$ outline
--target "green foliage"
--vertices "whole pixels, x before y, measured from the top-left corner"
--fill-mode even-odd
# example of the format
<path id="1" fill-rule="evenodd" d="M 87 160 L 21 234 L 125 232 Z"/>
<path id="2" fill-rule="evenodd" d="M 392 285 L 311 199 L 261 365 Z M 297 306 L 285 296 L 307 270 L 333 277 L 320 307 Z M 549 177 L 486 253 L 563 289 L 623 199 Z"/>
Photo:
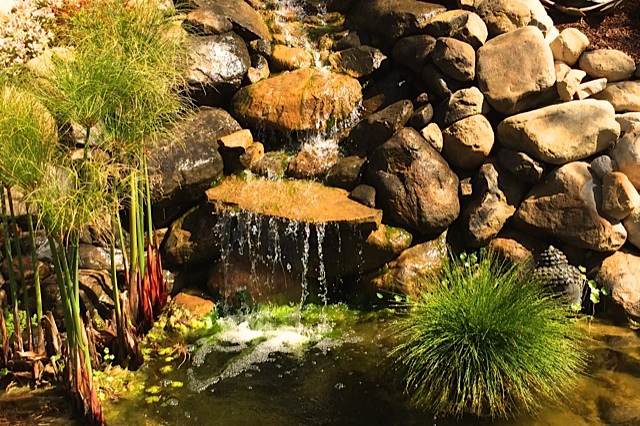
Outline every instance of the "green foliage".
<path id="1" fill-rule="evenodd" d="M 411 393 L 416 404 L 438 414 L 459 416 L 467 412 L 479 416 L 504 417 L 515 411 L 532 411 L 545 399 L 557 399 L 573 386 L 585 365 L 586 354 L 582 348 L 580 332 L 570 317 L 570 312 L 559 299 L 547 294 L 541 285 L 520 266 L 508 266 L 499 262 L 494 255 L 482 252 L 447 261 L 441 271 L 425 277 L 427 293 L 419 300 L 412 302 L 412 308 L 398 324 L 397 335 L 399 343 L 392 353 L 404 371 L 407 391 Z"/>

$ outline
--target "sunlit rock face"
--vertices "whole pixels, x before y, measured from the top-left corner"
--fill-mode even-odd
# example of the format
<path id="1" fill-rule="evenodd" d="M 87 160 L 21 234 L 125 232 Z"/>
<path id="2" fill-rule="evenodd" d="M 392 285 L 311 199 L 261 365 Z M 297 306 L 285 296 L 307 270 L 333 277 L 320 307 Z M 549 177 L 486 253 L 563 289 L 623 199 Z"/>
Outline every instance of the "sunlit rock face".
<path id="1" fill-rule="evenodd" d="M 250 126 L 262 125 L 275 130 L 288 131 L 323 130 L 348 116 L 361 101 L 362 95 L 360 83 L 354 78 L 319 69 L 301 69 L 279 75 L 242 88 L 235 95 L 232 102 L 233 113 L 241 123 Z"/>

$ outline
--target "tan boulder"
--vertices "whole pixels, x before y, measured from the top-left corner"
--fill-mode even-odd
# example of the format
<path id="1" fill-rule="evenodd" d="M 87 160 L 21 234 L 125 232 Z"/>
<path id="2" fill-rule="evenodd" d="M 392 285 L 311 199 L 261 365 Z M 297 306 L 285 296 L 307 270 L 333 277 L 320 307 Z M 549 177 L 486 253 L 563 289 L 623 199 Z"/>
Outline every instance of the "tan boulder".
<path id="1" fill-rule="evenodd" d="M 626 314 L 637 319 L 640 318 L 640 287 L 638 284 L 638 271 L 640 271 L 640 252 L 629 250 L 621 250 L 606 258 L 602 262 L 598 270 L 595 280 L 597 283 L 608 288 L 611 293 L 611 297 L 615 304 L 624 309 Z"/>
<path id="2" fill-rule="evenodd" d="M 603 197 L 602 210 L 605 215 L 615 220 L 622 220 L 631 214 L 636 208 L 640 207 L 640 196 L 637 191 L 624 173 L 618 172 L 610 172 L 603 176 Z"/>
<path id="3" fill-rule="evenodd" d="M 608 81 L 613 82 L 625 80 L 632 76 L 636 68 L 635 63 L 631 57 L 622 51 L 611 49 L 598 49 L 592 51 L 584 52 L 580 57 L 579 62 L 579 66 L 582 70 L 586 71 L 588 75 L 594 78 L 607 78 Z"/>
<path id="4" fill-rule="evenodd" d="M 468 82 L 473 81 L 475 77 L 476 53 L 473 47 L 469 44 L 453 38 L 447 37 L 442 37 L 437 40 L 436 44 L 431 56 L 433 61 L 440 70 L 446 75 L 459 81 Z"/>
<path id="5" fill-rule="evenodd" d="M 640 249 L 640 207 L 636 207 L 629 216 L 628 216 L 623 220 L 623 224 L 628 234 L 628 241 L 636 247 Z"/>
<path id="6" fill-rule="evenodd" d="M 640 191 L 640 127 L 635 127 L 626 133 L 616 144 L 610 153 L 611 158 L 617 162 L 618 170 L 626 175 L 636 189 Z"/>
<path id="7" fill-rule="evenodd" d="M 616 120 L 620 124 L 621 128 L 621 133 L 623 134 L 632 129 L 632 127 L 639 126 L 640 124 L 640 112 L 630 112 L 628 113 L 616 114 Z"/>
<path id="8" fill-rule="evenodd" d="M 478 80 L 478 86 L 492 107 L 502 114 L 512 114 L 541 105 L 548 99 L 544 96 L 552 92 L 556 79 L 553 56 L 550 49 L 541 32 L 537 28 L 528 26 L 499 36 L 486 42 L 484 46 L 477 50 L 477 59 L 476 76 Z"/>
<path id="9" fill-rule="evenodd" d="M 553 23 L 544 8 L 538 0 L 489 0 L 485 1 L 471 0 L 462 0 L 458 2 L 465 8 L 469 8 L 478 14 L 486 24 L 491 37 L 514 31 L 520 28 L 530 25 L 538 28 L 545 33 L 553 27 Z"/>
<path id="10" fill-rule="evenodd" d="M 592 98 L 609 101 L 614 107 L 616 112 L 620 113 L 625 112 L 640 112 L 640 81 L 623 81 L 625 82 L 609 83 L 603 91 L 593 96 Z"/>
<path id="11" fill-rule="evenodd" d="M 443 138 L 442 131 L 436 123 L 430 123 L 420 131 L 421 136 L 438 152 L 442 152 L 443 146 Z"/>
<path id="12" fill-rule="evenodd" d="M 564 62 L 570 66 L 575 65 L 589 44 L 589 40 L 586 35 L 585 35 L 576 28 L 566 28 L 561 32 L 559 36 L 550 43 L 550 47 L 552 51 L 554 59 Z"/>
<path id="13" fill-rule="evenodd" d="M 348 116 L 360 102 L 362 98 L 361 86 L 357 80 L 347 76 L 316 69 L 302 69 L 272 77 L 242 88 L 235 94 L 232 103 L 234 114 L 242 121 L 251 126 L 263 125 L 269 128 L 286 131 L 297 130 L 324 130 L 329 123 L 334 123 Z"/>
<path id="14" fill-rule="evenodd" d="M 586 72 L 579 70 L 575 69 L 571 69 L 561 78 L 557 79 L 556 88 L 561 100 L 566 101 L 572 100 L 574 96 L 579 89 L 582 79 L 586 76 Z"/>
<path id="15" fill-rule="evenodd" d="M 477 14 L 469 11 L 457 9 L 458 10 L 450 10 L 436 15 L 424 29 L 425 33 L 434 37 L 451 37 L 470 44 L 476 49 L 483 45 L 486 41 L 488 37 L 488 31 L 485 23 Z"/>
<path id="16" fill-rule="evenodd" d="M 296 48 L 278 44 L 273 47 L 272 55 L 271 58 L 272 68 L 277 71 L 301 69 L 302 68 L 310 68 L 314 60 L 312 54 L 307 50 L 300 48 Z"/>
<path id="17" fill-rule="evenodd" d="M 502 145 L 510 149 L 524 151 L 535 159 L 549 163 L 558 165 L 585 158 L 608 148 L 614 144 L 620 135 L 620 125 L 616 122 L 614 111 L 609 103 L 589 99 L 582 101 L 574 101 L 550 106 L 508 117 L 498 125 L 497 133 L 498 139 Z"/>
<path id="18" fill-rule="evenodd" d="M 605 78 L 601 78 L 582 83 L 580 84 L 575 94 L 579 100 L 583 100 L 601 92 L 606 89 L 607 84 L 607 80 Z"/>
<path id="19" fill-rule="evenodd" d="M 601 188 L 599 183 L 595 181 L 589 169 L 588 162 L 572 162 L 553 171 L 539 184 L 535 186 L 520 205 L 514 218 L 514 224 L 524 231 L 547 237 L 553 237 L 579 248 L 597 251 L 616 251 L 626 242 L 627 232 L 620 222 L 611 222 L 600 215 L 601 199 Z"/>
<path id="20" fill-rule="evenodd" d="M 483 115 L 478 114 L 460 120 L 443 130 L 443 148 L 442 152 L 443 156 L 452 166 L 467 169 L 474 169 L 483 163 L 487 158 L 493 146 L 495 140 L 495 136 L 490 123 Z"/>

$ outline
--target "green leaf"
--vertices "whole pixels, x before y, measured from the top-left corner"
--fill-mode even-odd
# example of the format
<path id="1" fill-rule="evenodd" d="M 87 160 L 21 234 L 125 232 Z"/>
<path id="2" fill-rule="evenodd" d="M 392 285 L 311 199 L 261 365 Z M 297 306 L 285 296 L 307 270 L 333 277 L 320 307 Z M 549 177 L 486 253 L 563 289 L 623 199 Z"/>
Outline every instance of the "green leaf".
<path id="1" fill-rule="evenodd" d="M 581 304 L 579 303 L 573 303 L 570 305 L 570 309 L 574 312 L 580 312 L 582 308 Z"/>
<path id="2" fill-rule="evenodd" d="M 611 293 L 609 288 L 605 286 L 605 287 L 600 288 L 600 292 L 602 295 L 609 296 Z"/>
<path id="3" fill-rule="evenodd" d="M 585 266 L 581 265 L 579 266 L 578 267 L 579 271 L 584 274 L 586 274 L 587 270 Z"/>
<path id="4" fill-rule="evenodd" d="M 377 292 L 376 295 L 378 299 L 383 299 L 383 295 L 381 293 Z"/>
<path id="5" fill-rule="evenodd" d="M 600 294 L 599 290 L 595 289 L 595 292 L 593 289 L 590 295 L 590 299 L 592 303 L 597 304 L 600 302 Z"/>

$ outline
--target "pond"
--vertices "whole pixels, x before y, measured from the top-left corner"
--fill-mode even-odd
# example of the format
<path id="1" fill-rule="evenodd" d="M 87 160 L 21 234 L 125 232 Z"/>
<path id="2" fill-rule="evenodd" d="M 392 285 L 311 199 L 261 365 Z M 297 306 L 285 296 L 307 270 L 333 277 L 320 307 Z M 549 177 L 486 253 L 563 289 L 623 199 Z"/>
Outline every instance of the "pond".
<path id="1" fill-rule="evenodd" d="M 412 406 L 388 354 L 392 345 L 387 326 L 394 320 L 392 315 L 370 315 L 341 328 L 341 338 L 321 338 L 316 345 L 308 332 L 289 328 L 263 330 L 254 329 L 241 319 L 236 319 L 235 324 L 248 335 L 248 343 L 230 342 L 207 345 L 204 340 L 199 341 L 199 356 L 195 346 L 188 347 L 192 352 L 188 360 L 158 356 L 145 367 L 147 393 L 137 400 L 124 399 L 104 404 L 110 425 L 182 425 L 192 423 L 200 425 L 385 425 L 497 425 L 501 426 L 568 425 L 640 425 L 640 340 L 635 332 L 627 328 L 596 321 L 581 324 L 589 337 L 588 346 L 591 356 L 588 374 L 581 379 L 577 389 L 562 402 L 547 406 L 536 416 L 522 415 L 506 420 L 492 420 L 438 418 Z"/>

